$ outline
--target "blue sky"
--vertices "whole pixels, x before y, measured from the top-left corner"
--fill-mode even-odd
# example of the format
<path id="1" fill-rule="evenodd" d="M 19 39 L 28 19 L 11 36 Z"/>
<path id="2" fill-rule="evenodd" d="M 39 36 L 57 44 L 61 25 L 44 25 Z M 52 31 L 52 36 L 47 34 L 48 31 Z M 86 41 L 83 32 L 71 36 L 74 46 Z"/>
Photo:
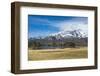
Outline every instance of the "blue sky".
<path id="1" fill-rule="evenodd" d="M 41 37 L 39 36 L 43 37 L 48 36 L 48 35 L 63 31 L 67 31 L 76 29 L 80 29 L 87 33 L 88 27 L 88 18 L 86 17 L 82 17 L 68 16 L 56 16 L 42 15 L 28 15 L 28 35 L 29 39 L 31 37 Z"/>

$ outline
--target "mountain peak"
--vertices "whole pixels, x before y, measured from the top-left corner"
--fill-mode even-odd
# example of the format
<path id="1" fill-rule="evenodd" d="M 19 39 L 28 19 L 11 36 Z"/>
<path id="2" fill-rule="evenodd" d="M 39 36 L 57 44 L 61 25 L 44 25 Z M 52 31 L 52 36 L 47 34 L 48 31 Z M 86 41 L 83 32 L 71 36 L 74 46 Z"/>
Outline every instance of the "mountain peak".
<path id="1" fill-rule="evenodd" d="M 62 38 L 60 37 L 67 38 L 83 38 L 87 37 L 87 34 L 83 31 L 81 29 L 77 29 L 77 30 L 63 31 L 49 35 L 51 36 L 55 36 L 57 38 Z"/>

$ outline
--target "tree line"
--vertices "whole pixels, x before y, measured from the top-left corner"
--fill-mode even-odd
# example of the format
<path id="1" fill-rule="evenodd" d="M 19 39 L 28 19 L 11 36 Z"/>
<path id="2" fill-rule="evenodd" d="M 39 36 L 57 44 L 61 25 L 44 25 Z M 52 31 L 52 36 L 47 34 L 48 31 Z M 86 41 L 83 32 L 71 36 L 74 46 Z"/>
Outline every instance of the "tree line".
<path id="1" fill-rule="evenodd" d="M 75 38 L 77 39 L 73 38 L 75 39 L 68 38 L 62 39 L 59 40 L 55 38 L 57 37 L 53 37 L 49 38 L 43 38 L 45 39 L 39 38 L 40 39 L 34 38 L 30 38 L 28 41 L 28 47 L 31 49 L 44 49 L 57 48 L 65 48 L 69 47 L 70 48 L 74 48 L 78 46 L 87 46 L 87 38 L 81 38 L 83 39 Z"/>

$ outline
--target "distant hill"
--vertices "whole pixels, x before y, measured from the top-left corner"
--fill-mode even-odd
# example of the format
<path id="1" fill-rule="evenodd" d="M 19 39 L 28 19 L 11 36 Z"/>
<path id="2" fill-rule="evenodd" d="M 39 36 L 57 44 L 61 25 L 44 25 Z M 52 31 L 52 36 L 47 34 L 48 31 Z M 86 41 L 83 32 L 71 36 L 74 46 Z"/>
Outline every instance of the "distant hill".
<path id="1" fill-rule="evenodd" d="M 78 30 L 66 31 L 64 31 L 53 34 L 51 34 L 51 36 L 55 36 L 57 38 L 63 37 L 66 38 L 73 38 L 71 37 L 76 38 L 83 38 L 88 37 L 86 33 L 80 29 L 76 29 Z"/>
<path id="2" fill-rule="evenodd" d="M 29 48 L 34 49 L 43 49 L 58 48 L 65 48 L 69 47 L 73 48 L 83 46 L 87 46 L 88 40 L 88 35 L 84 32 L 82 30 L 78 29 L 79 30 L 65 31 L 60 32 L 53 34 L 49 35 L 45 37 L 31 38 L 29 38 L 28 43 Z"/>

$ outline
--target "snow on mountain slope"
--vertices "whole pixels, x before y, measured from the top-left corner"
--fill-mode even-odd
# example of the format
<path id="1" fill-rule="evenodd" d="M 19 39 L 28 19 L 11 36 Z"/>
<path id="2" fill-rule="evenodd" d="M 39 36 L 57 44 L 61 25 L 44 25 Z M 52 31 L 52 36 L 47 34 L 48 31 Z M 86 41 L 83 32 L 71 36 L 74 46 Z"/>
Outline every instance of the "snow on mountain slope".
<path id="1" fill-rule="evenodd" d="M 64 31 L 52 34 L 49 36 L 55 36 L 57 38 L 62 38 L 60 37 L 69 38 L 73 38 L 71 37 L 76 38 L 83 38 L 88 37 L 87 33 L 86 33 L 83 31 L 79 29 L 75 30 L 67 31 Z"/>

